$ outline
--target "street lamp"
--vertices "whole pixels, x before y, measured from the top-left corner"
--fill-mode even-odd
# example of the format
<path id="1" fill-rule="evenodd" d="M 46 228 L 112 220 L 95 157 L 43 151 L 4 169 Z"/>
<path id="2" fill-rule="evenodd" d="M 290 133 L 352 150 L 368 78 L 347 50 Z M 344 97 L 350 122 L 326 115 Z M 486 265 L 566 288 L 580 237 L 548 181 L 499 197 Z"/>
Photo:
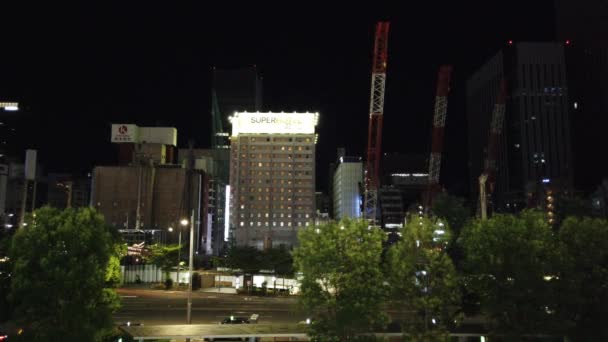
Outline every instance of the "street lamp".
<path id="1" fill-rule="evenodd" d="M 179 288 L 180 279 L 179 277 L 181 266 L 181 236 L 182 230 L 183 229 L 179 228 L 178 243 L 178 257 L 177 276 L 177 282 Z M 184 227 L 188 225 L 188 220 L 184 218 L 180 222 L 181 226 L 185 226 Z"/>
<path id="2" fill-rule="evenodd" d="M 191 213 L 190 225 L 189 258 L 189 275 L 188 292 L 187 315 L 187 324 L 191 324 L 191 318 L 192 296 L 192 284 L 193 276 L 192 278 L 193 267 L 194 233 L 194 209 Z"/>

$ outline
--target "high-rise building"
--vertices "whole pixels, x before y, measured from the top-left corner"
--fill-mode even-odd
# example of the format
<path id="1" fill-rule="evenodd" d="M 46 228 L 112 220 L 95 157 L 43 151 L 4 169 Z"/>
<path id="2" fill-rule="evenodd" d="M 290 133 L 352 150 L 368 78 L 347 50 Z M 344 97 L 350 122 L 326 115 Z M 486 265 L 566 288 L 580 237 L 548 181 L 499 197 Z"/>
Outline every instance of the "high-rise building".
<path id="1" fill-rule="evenodd" d="M 598 153 L 599 142 L 603 141 L 605 134 L 605 128 L 608 124 L 608 68 L 608 3 L 603 0 L 572 1 L 566 0 L 555 0 L 557 40 L 565 44 L 565 49 L 569 102 L 572 123 L 573 163 L 576 167 L 574 171 L 574 184 L 577 189 L 589 194 L 608 174 L 606 169 L 598 165 L 608 165 L 608 153 Z"/>
<path id="2" fill-rule="evenodd" d="M 294 246 L 297 242 L 297 229 L 313 224 L 315 212 L 315 148 L 316 138 L 315 129 L 318 119 L 318 113 L 258 113 L 240 112 L 232 117 L 230 188 L 229 234 L 234 237 L 237 246 L 254 246 L 261 249 L 274 245 Z"/>
<path id="3" fill-rule="evenodd" d="M 233 68 L 213 68 L 212 114 L 212 124 L 213 130 L 212 135 L 212 148 L 225 148 L 229 147 L 229 117 L 233 115 L 237 112 L 243 112 L 247 111 L 252 112 L 262 110 L 263 91 L 262 84 L 262 78 L 259 73 L 256 66 Z"/>
<path id="4" fill-rule="evenodd" d="M 505 79 L 508 85 L 508 96 L 502 134 L 496 157 L 496 180 L 492 205 L 494 210 L 518 210 L 525 206 L 533 206 L 539 203 L 545 184 L 550 183 L 559 189 L 569 189 L 572 184 L 572 165 L 569 110 L 564 43 L 517 43 L 509 42 L 508 46 L 502 49 L 474 73 L 467 82 L 467 102 L 469 147 L 469 165 L 471 192 L 477 199 L 478 193 L 478 177 L 483 171 L 487 150 L 492 110 L 497 98 L 500 82 Z"/>
<path id="5" fill-rule="evenodd" d="M 361 157 L 352 157 L 340 156 L 337 163 L 336 169 L 333 176 L 333 199 L 334 219 L 339 220 L 343 218 L 351 218 L 356 219 L 361 217 L 362 194 L 359 192 L 362 188 L 363 178 L 363 165 Z"/>

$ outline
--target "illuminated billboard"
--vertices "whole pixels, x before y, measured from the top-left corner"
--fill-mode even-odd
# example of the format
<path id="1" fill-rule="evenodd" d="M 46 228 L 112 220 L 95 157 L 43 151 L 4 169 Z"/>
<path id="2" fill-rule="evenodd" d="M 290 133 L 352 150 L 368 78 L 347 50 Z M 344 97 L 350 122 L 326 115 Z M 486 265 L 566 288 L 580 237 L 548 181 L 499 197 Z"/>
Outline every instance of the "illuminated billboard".
<path id="1" fill-rule="evenodd" d="M 232 136 L 237 136 L 240 134 L 255 134 L 259 133 L 272 134 L 314 134 L 316 125 L 318 120 L 318 113 L 262 113 L 258 112 L 254 113 L 246 112 L 235 113 L 230 119 L 232 126 Z"/>

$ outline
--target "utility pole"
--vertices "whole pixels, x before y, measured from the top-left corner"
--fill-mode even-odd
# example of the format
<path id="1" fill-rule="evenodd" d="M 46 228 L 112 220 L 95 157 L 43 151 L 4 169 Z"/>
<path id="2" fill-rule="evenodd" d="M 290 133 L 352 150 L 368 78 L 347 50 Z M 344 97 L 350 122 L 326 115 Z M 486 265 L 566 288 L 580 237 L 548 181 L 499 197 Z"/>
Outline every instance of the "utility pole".
<path id="1" fill-rule="evenodd" d="M 191 318 L 192 296 L 193 265 L 194 235 L 194 210 L 192 210 L 190 221 L 190 235 L 189 258 L 189 277 L 188 292 L 187 315 L 187 324 L 191 324 Z"/>

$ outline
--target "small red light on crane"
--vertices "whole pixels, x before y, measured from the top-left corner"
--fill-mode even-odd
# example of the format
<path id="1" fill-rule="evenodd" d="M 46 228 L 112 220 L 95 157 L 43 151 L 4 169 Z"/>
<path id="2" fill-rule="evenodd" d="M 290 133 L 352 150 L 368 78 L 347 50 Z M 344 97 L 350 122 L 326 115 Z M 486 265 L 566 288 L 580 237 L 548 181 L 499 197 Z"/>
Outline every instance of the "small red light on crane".
<path id="1" fill-rule="evenodd" d="M 570 43 L 570 40 L 566 40 L 565 43 L 565 45 L 570 45 L 571 41 Z"/>
<path id="2" fill-rule="evenodd" d="M 512 39 L 511 41 L 510 39 L 508 42 L 509 45 L 512 45 L 513 43 Z"/>

